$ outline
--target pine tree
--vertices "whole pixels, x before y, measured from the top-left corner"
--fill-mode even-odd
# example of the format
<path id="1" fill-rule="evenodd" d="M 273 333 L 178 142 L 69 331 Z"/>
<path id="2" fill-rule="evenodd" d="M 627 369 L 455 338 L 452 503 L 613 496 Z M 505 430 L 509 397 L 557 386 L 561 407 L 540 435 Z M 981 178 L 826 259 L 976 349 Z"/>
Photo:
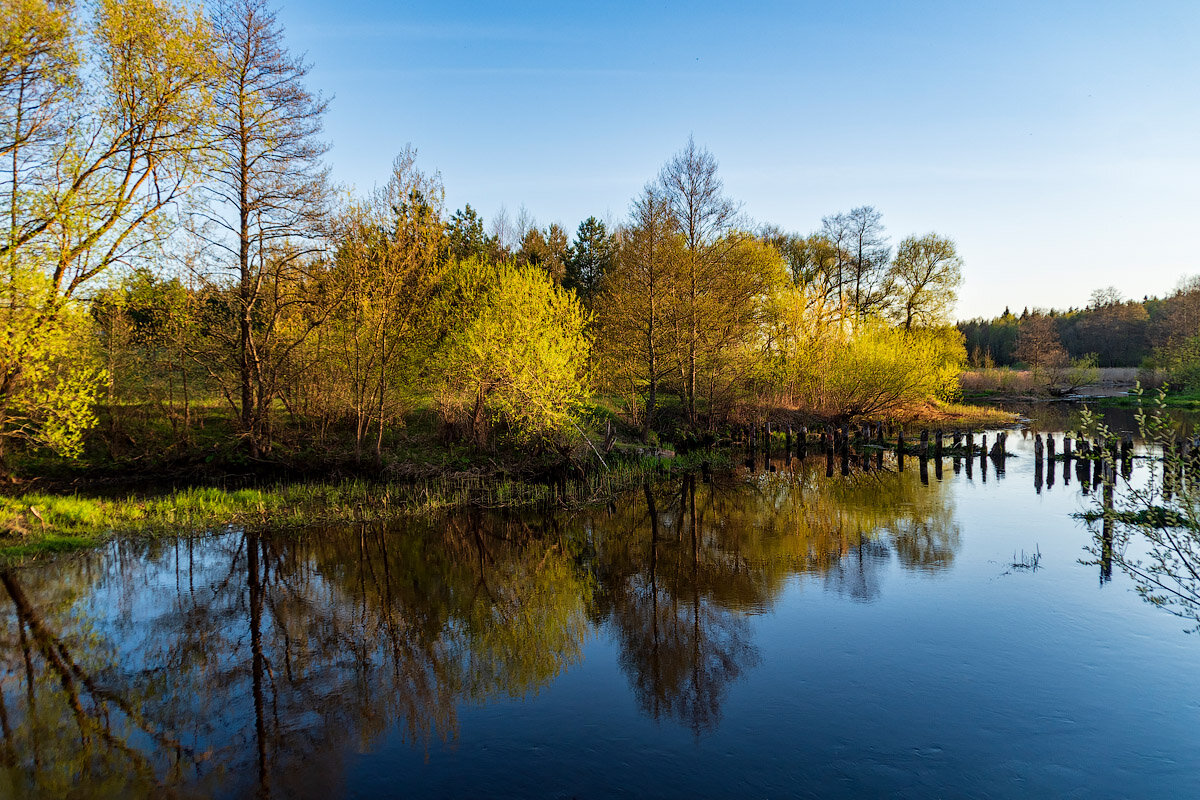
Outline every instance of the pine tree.
<path id="1" fill-rule="evenodd" d="M 608 233 L 605 224 L 594 216 L 590 216 L 579 225 L 574 242 L 568 250 L 565 277 L 563 283 L 564 287 L 575 291 L 586 303 L 590 303 L 599 289 L 603 277 L 612 266 L 616 256 L 616 238 Z"/>

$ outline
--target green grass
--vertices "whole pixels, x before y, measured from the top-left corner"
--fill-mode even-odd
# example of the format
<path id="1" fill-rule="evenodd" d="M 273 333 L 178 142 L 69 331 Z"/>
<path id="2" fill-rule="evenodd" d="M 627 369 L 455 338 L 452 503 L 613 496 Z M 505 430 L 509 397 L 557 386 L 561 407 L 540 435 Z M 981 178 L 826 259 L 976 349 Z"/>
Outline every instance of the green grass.
<path id="1" fill-rule="evenodd" d="M 29 493 L 16 496 L 0 496 L 0 563 L 19 563 L 41 556 L 97 545 L 116 535 L 144 536 L 191 535 L 233 526 L 260 525 L 276 528 L 292 528 L 321 523 L 379 521 L 462 506 L 493 508 L 532 506 L 576 507 L 609 499 L 624 490 L 667 473 L 693 470 L 705 459 L 722 459 L 721 454 L 691 454 L 668 459 L 619 460 L 608 470 L 595 470 L 584 479 L 559 486 L 484 476 L 450 476 L 403 484 L 350 480 L 333 483 L 299 482 L 232 490 L 199 486 L 159 495 L 130 495 L 114 498 Z"/>
<path id="2" fill-rule="evenodd" d="M 1164 399 L 1164 404 L 1166 408 L 1186 410 L 1200 410 L 1200 392 L 1192 391 L 1188 392 L 1169 392 Z M 1089 398 L 1089 404 L 1101 407 L 1137 408 L 1139 404 L 1139 398 L 1135 395 L 1097 398 Z M 1148 408 L 1154 405 L 1154 398 L 1148 393 L 1140 400 Z"/>

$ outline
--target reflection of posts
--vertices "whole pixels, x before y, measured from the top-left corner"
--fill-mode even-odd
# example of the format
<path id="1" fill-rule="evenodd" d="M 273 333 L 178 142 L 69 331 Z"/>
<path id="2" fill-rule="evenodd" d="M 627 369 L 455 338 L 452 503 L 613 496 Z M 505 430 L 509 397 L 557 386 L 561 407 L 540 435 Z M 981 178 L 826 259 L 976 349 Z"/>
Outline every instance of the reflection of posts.
<path id="1" fill-rule="evenodd" d="M 1104 584 L 1112 579 L 1113 535 L 1114 521 L 1113 502 L 1115 474 L 1109 473 L 1106 477 L 1103 490 L 1103 517 L 1100 571 L 1100 583 Z"/>

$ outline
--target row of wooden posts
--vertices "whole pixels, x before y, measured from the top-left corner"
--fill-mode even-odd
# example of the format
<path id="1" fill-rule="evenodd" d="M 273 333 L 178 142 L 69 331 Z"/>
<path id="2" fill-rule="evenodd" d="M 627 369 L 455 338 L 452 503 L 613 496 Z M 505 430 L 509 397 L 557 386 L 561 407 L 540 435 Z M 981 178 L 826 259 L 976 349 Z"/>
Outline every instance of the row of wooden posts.
<path id="1" fill-rule="evenodd" d="M 784 456 L 806 458 L 811 444 L 817 453 L 849 454 L 851 449 L 860 450 L 869 448 L 880 451 L 894 450 L 898 456 L 913 455 L 936 458 L 947 457 L 969 457 L 979 454 L 1001 459 L 1007 456 L 1006 445 L 1007 433 L 999 431 L 989 451 L 986 434 L 980 435 L 978 447 L 973 432 L 952 431 L 949 443 L 943 430 L 922 430 L 916 442 L 906 442 L 903 429 L 880 422 L 853 426 L 846 424 L 839 426 L 826 425 L 814 432 L 804 425 L 794 433 L 791 425 L 784 427 Z M 769 459 L 774 449 L 772 425 L 768 423 L 757 429 L 746 427 L 740 433 L 741 443 L 747 447 L 752 459 L 760 448 Z"/>
<path id="2" fill-rule="evenodd" d="M 943 430 L 921 431 L 915 442 L 906 441 L 903 429 L 878 422 L 873 424 L 825 426 L 813 431 L 804 425 L 795 431 L 790 425 L 783 428 L 784 444 L 783 456 L 805 458 L 810 454 L 825 454 L 828 474 L 832 476 L 836 457 L 840 455 L 842 474 L 849 474 L 852 449 L 855 453 L 855 464 L 861 456 L 864 469 L 871 469 L 869 459 L 873 454 L 876 468 L 881 468 L 884 452 L 895 451 L 898 467 L 903 470 L 905 454 L 920 457 L 923 470 L 926 459 L 933 458 L 940 479 L 942 457 L 954 458 L 957 472 L 958 459 L 966 457 L 969 474 L 971 458 L 978 456 L 984 468 L 989 457 L 1001 474 L 1005 468 L 1007 432 L 998 432 L 989 449 L 987 434 L 980 435 L 977 444 L 974 432 L 953 431 L 948 440 Z M 1064 484 L 1070 484 L 1072 465 L 1083 492 L 1101 485 L 1111 486 L 1119 473 L 1126 478 L 1131 477 L 1135 457 L 1133 439 L 1128 436 L 1101 441 L 1063 434 L 1057 441 L 1053 434 L 1036 433 L 1034 438 L 1035 486 L 1040 493 L 1043 483 L 1050 488 L 1055 483 L 1054 464 L 1062 462 Z M 1162 478 L 1168 500 L 1184 478 L 1184 464 L 1188 464 L 1188 472 L 1200 477 L 1200 437 L 1170 443 L 1163 454 L 1163 462 L 1169 466 Z M 744 427 L 739 434 L 748 451 L 747 467 L 755 468 L 760 448 L 768 469 L 774 469 L 770 459 L 776 454 L 772 427 L 769 423 L 757 428 Z"/>

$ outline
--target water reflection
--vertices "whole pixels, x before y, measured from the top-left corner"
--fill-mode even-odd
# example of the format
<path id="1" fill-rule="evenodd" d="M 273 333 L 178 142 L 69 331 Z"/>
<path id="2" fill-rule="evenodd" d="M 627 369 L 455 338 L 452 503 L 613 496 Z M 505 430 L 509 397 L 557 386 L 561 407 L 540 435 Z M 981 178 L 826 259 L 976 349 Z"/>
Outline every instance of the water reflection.
<path id="1" fill-rule="evenodd" d="M 583 645 L 599 626 L 616 634 L 621 668 L 643 713 L 702 734 L 717 727 L 730 686 L 760 661 L 749 618 L 771 607 L 793 577 L 812 575 L 830 590 L 865 602 L 880 596 L 880 565 L 894 557 L 909 570 L 939 570 L 952 563 L 960 535 L 948 494 L 921 483 L 917 472 L 872 471 L 826 480 L 821 458 L 782 465 L 759 476 L 683 480 L 639 490 L 604 510 L 536 517 L 466 513 L 410 525 L 403 532 L 370 525 L 284 537 L 251 530 L 172 544 L 127 542 L 48 567 L 3 573 L 3 691 L 0 695 L 0 794 L 64 796 L 82 781 L 93 794 L 143 794 L 169 787 L 178 795 L 284 796 L 335 791 L 346 758 L 398 733 L 419 750 L 456 737 L 458 712 L 466 705 L 533 695 L 580 659 Z"/>

